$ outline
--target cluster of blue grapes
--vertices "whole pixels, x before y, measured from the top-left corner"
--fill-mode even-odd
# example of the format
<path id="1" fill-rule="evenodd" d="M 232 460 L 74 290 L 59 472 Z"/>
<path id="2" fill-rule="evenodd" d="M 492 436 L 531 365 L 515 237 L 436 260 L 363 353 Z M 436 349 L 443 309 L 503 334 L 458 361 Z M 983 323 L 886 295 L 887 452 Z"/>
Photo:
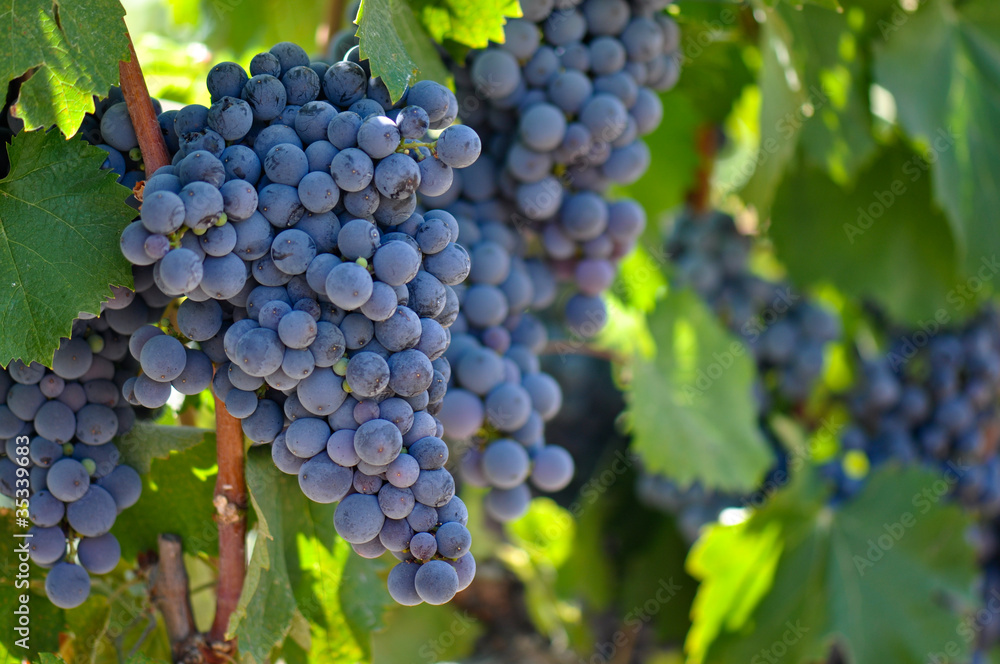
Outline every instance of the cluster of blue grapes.
<path id="1" fill-rule="evenodd" d="M 662 105 L 656 93 L 673 87 L 679 74 L 679 30 L 664 10 L 670 0 L 523 0 L 523 18 L 507 21 L 504 43 L 470 54 L 468 66 L 454 66 L 462 119 L 483 136 L 487 156 L 463 174 L 465 194 L 474 202 L 496 199 L 502 203 L 501 217 L 520 232 L 538 237 L 544 264 L 556 277 L 573 283 L 577 291 L 565 305 L 565 319 L 572 333 L 592 337 L 606 322 L 606 310 L 599 295 L 613 283 L 617 261 L 632 250 L 646 222 L 641 206 L 629 200 L 610 202 L 606 192 L 612 185 L 634 183 L 649 167 L 650 153 L 642 138 L 662 122 Z"/>
<path id="2" fill-rule="evenodd" d="M 859 368 L 860 382 L 846 398 L 852 421 L 841 433 L 841 447 L 845 456 L 863 454 L 872 467 L 891 461 L 925 464 L 939 469 L 953 480 L 955 495 L 960 502 L 989 519 L 1000 517 L 1000 458 L 995 454 L 1000 437 L 1000 312 L 989 306 L 960 328 L 939 330 L 936 334 L 920 328 L 895 336 L 882 356 L 863 359 Z M 849 471 L 850 461 L 834 463 L 829 469 L 836 479 L 842 497 L 856 493 L 863 482 Z"/>
<path id="3" fill-rule="evenodd" d="M 575 469 L 572 457 L 563 447 L 545 444 L 544 423 L 558 412 L 563 398 L 558 383 L 540 369 L 539 357 L 547 342 L 546 329 L 528 310 L 542 311 L 555 301 L 557 285 L 548 267 L 538 259 L 523 259 L 522 237 L 504 220 L 504 207 L 497 198 L 493 172 L 482 167 L 490 158 L 484 154 L 468 168 L 455 172 L 451 186 L 437 195 L 422 195 L 423 203 L 447 210 L 459 222 L 458 242 L 471 258 L 471 269 L 464 283 L 455 286 L 460 308 L 450 328 L 453 337 L 444 358 L 454 370 L 449 373 L 448 388 L 437 416 L 443 425 L 444 436 L 464 451 L 459 462 L 460 476 L 467 484 L 490 489 L 485 498 L 485 512 L 498 521 L 510 521 L 526 513 L 532 496 L 527 481 L 540 491 L 555 492 L 568 485 Z M 344 53 L 348 59 L 358 46 L 352 31 L 346 31 L 334 40 L 334 53 Z"/>
<path id="4" fill-rule="evenodd" d="M 276 467 L 297 477 L 303 493 L 314 502 L 337 503 L 334 526 L 361 556 L 375 557 L 389 550 L 401 561 L 389 578 L 390 593 L 402 604 L 445 603 L 471 582 L 475 568 L 465 506 L 456 496 L 441 425 L 436 419 L 452 371 L 445 354 L 461 302 L 455 288 L 470 273 L 470 255 L 458 242 L 459 224 L 449 212 L 418 207 L 418 196 L 440 195 L 450 188 L 456 172 L 479 158 L 480 138 L 468 127 L 453 124 L 458 104 L 451 91 L 433 82 L 418 82 L 395 104 L 354 48 L 333 65 L 311 61 L 300 47 L 285 42 L 252 58 L 249 75 L 236 62 L 215 65 L 208 76 L 212 107 L 192 105 L 158 116 L 174 162 L 154 172 L 144 185 L 140 216 L 121 234 L 122 253 L 133 263 L 140 303 L 180 300 L 176 310 L 176 336 L 136 316 L 130 346 L 142 370 L 122 386 L 127 400 L 152 408 L 166 403 L 172 388 L 189 395 L 210 386 L 255 444 L 269 444 Z M 128 137 L 132 129 L 126 115 L 115 127 Z"/>
<path id="5" fill-rule="evenodd" d="M 121 397 L 121 388 L 134 370 L 126 360 L 129 336 L 118 327 L 111 316 L 75 321 L 72 338 L 63 339 L 53 358 L 51 371 L 39 364 L 16 361 L 0 372 L 0 437 L 3 441 L 3 454 L 0 458 L 0 493 L 14 500 L 16 513 L 32 523 L 27 544 L 32 562 L 48 570 L 44 590 L 52 603 L 64 609 L 79 606 L 90 595 L 90 574 L 106 574 L 116 567 L 120 558 L 120 544 L 110 531 L 119 513 L 137 502 L 143 485 L 135 469 L 120 463 L 120 452 L 111 439 L 130 430 L 138 414 Z M 126 295 L 109 302 L 110 307 L 121 307 Z"/>
<path id="6" fill-rule="evenodd" d="M 807 299 L 787 283 L 770 281 L 754 274 L 748 266 L 753 237 L 740 233 L 732 217 L 718 210 L 701 214 L 686 210 L 677 220 L 667 244 L 667 249 L 679 284 L 690 287 L 707 303 L 726 326 L 745 341 L 753 353 L 758 368 L 756 389 L 760 413 L 770 412 L 776 407 L 800 405 L 807 400 L 823 372 L 825 348 L 841 336 L 840 319 L 829 310 Z"/>

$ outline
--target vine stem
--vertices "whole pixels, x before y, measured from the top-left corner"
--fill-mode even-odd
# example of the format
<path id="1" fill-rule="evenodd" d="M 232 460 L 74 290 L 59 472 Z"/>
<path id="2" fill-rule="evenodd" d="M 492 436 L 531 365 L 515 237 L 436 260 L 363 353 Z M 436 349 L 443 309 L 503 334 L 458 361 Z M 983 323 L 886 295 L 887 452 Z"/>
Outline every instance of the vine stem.
<path id="1" fill-rule="evenodd" d="M 219 537 L 219 568 L 216 613 L 209 635 L 211 641 L 225 641 L 230 618 L 238 603 L 244 582 L 246 554 L 246 517 L 247 495 L 244 471 L 245 458 L 243 433 L 240 422 L 227 411 L 223 402 L 215 397 L 218 472 L 214 500 Z"/>
<path id="2" fill-rule="evenodd" d="M 244 475 L 244 452 L 242 428 L 238 420 L 228 413 L 223 403 L 216 398 L 217 455 L 218 473 L 213 502 L 216 510 L 216 519 L 219 532 L 219 571 L 216 614 L 208 637 L 212 643 L 225 642 L 230 618 L 238 603 L 245 576 L 246 528 L 246 487 Z M 147 173 L 151 173 L 162 166 L 170 164 L 170 159 L 132 41 L 129 34 L 130 60 L 119 62 L 121 87 L 136 134 Z M 172 590 L 159 605 L 162 613 L 177 612 L 190 613 L 190 599 L 186 576 L 176 572 Z M 179 561 L 180 541 L 168 540 L 170 548 L 176 548 Z M 187 618 L 178 622 L 187 626 Z M 181 644 L 174 641 L 175 650 Z"/>
<path id="3" fill-rule="evenodd" d="M 198 645 L 198 635 L 193 615 L 188 588 L 189 582 L 184 564 L 181 538 L 175 535 L 161 534 L 158 539 L 159 551 L 159 559 L 150 579 L 150 593 L 153 603 L 161 613 L 167 633 L 171 643 L 175 661 L 180 661 L 194 647 Z"/>
<path id="4" fill-rule="evenodd" d="M 711 209 L 711 180 L 719 145 L 718 131 L 714 125 L 703 125 L 697 129 L 696 138 L 696 147 L 699 157 L 699 163 L 695 175 L 695 180 L 687 196 L 687 204 L 698 214 L 705 213 Z"/>
<path id="5" fill-rule="evenodd" d="M 120 85 L 139 144 L 147 174 L 152 174 L 156 169 L 172 163 L 159 124 L 130 35 L 128 35 L 130 60 L 119 62 Z"/>

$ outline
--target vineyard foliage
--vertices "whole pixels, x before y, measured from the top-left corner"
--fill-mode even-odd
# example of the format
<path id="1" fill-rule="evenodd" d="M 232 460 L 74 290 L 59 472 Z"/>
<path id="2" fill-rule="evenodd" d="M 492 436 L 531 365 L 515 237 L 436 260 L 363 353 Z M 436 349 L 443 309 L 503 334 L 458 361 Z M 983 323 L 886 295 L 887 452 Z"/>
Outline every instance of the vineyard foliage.
<path id="1" fill-rule="evenodd" d="M 681 75 L 676 87 L 662 95 L 664 122 L 648 137 L 651 167 L 640 181 L 614 190 L 643 204 L 650 223 L 607 294 L 608 325 L 591 341 L 562 330 L 543 359 L 565 394 L 564 412 L 548 426 L 578 458 L 575 482 L 559 494 L 534 500 L 526 516 L 499 527 L 485 515 L 479 488 L 462 488 L 484 584 L 511 578 L 522 590 L 524 620 L 548 645 L 590 661 L 616 661 L 620 637 L 650 662 L 826 661 L 907 663 L 948 652 L 949 661 L 969 661 L 989 623 L 981 615 L 972 515 L 946 496 L 970 472 L 859 462 L 849 468 L 860 489 L 848 499 L 835 495 L 822 468 L 842 457 L 838 441 L 849 421 L 844 396 L 865 376 L 858 359 L 886 354 L 886 331 L 921 330 L 926 338 L 971 319 L 994 295 L 1000 269 L 1000 5 L 995 0 L 676 0 L 666 11 L 681 26 Z M 76 138 L 94 99 L 116 84 L 131 35 L 153 97 L 183 104 L 210 103 L 202 81 L 212 62 L 240 61 L 278 41 L 293 41 L 321 54 L 339 3 L 262 0 L 101 0 L 81 3 L 9 2 L 1 8 L 0 83 L 21 82 L 15 111 L 24 129 L 8 139 L 0 184 L 0 367 L 17 360 L 47 364 L 81 312 L 97 314 L 114 287 L 134 285 L 118 237 L 135 213 L 125 202 L 130 192 L 100 167 L 107 153 Z M 393 561 L 357 557 L 333 529 L 334 506 L 311 503 L 261 448 L 250 447 L 246 464 L 251 526 L 247 578 L 229 629 L 247 663 L 448 661 L 470 656 L 482 635 L 499 639 L 484 607 L 393 605 L 384 581 Z M 208 392 L 173 405 L 155 422 L 141 422 L 117 443 L 123 459 L 143 476 L 143 497 L 115 522 L 123 560 L 77 609 L 61 610 L 46 601 L 37 577 L 31 590 L 31 653 L 16 646 L 12 505 L 0 502 L 0 657 L 4 662 L 139 663 L 171 661 L 170 643 L 147 598 L 148 555 L 164 531 L 182 536 L 198 628 L 211 624 L 219 545 L 212 501 L 216 474 L 214 404 Z M 787 286 L 788 302 L 811 299 L 837 314 L 843 334 L 827 348 L 820 382 L 801 403 L 761 406 L 756 364 L 745 338 L 679 275 L 666 248 L 674 219 L 697 196 L 728 212 L 756 239 L 749 260 L 756 274 Z M 517 0 L 363 0 L 355 18 L 360 51 L 394 100 L 420 79 L 456 87 L 451 68 L 472 50 L 503 41 L 505 21 L 522 15 Z M 667 507 L 642 499 L 636 489 L 654 478 L 680 498 Z M 705 519 L 675 508 L 692 495 L 701 496 Z"/>

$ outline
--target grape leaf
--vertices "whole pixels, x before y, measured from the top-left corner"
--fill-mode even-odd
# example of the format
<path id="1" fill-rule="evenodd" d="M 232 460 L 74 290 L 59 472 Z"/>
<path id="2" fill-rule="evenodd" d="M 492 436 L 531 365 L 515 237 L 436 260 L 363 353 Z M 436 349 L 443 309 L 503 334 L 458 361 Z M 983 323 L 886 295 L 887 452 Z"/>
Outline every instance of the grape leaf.
<path id="1" fill-rule="evenodd" d="M 214 482 L 216 473 L 215 438 L 214 433 L 204 433 L 201 442 L 163 458 L 158 451 L 156 458 L 149 462 L 149 471 L 143 475 L 143 492 L 137 504 L 119 514 L 112 531 L 120 541 L 123 558 L 133 559 L 138 552 L 157 549 L 157 536 L 161 533 L 173 533 L 182 537 L 185 553 L 217 555 L 218 533 L 213 517 Z M 134 458 L 134 453 L 126 448 L 125 458 Z"/>
<path id="2" fill-rule="evenodd" d="M 34 68 L 38 68 L 21 87 L 16 112 L 28 129 L 57 125 L 67 137 L 76 133 L 85 114 L 94 110 L 93 95 L 105 97 L 119 79 L 118 62 L 129 58 L 128 38 L 124 20 L 125 11 L 119 0 L 94 0 L 66 3 L 53 0 L 29 0 L 25 2 L 3 0 L 0 4 L 0 24 L 5 27 L 4 57 L 0 61 L 0 80 L 4 85 Z"/>
<path id="3" fill-rule="evenodd" d="M 693 611 L 695 624 L 686 643 L 691 663 L 761 661 L 771 658 L 792 662 L 823 661 L 835 641 L 848 662 L 924 662 L 933 653 L 956 647 L 955 661 L 964 661 L 961 656 L 970 644 L 955 629 L 965 618 L 954 610 L 972 606 L 971 590 L 976 573 L 974 553 L 964 534 L 972 519 L 942 495 L 958 476 L 950 471 L 942 475 L 923 470 L 884 468 L 872 476 L 863 492 L 842 507 L 829 506 L 820 478 L 807 472 L 773 497 L 766 506 L 739 525 L 712 528 L 690 554 L 688 570 L 703 581 Z"/>
<path id="4" fill-rule="evenodd" d="M 430 36 L 439 43 L 450 40 L 472 48 L 484 48 L 491 42 L 504 43 L 504 27 L 507 17 L 518 17 L 522 16 L 518 0 L 414 0 L 410 3 L 416 15 Z"/>
<path id="5" fill-rule="evenodd" d="M 154 459 L 168 459 L 172 452 L 182 452 L 204 441 L 208 430 L 187 426 L 168 426 L 140 420 L 135 423 L 130 431 L 114 441 L 121 454 L 121 462 L 132 467 L 141 474 L 149 474 Z"/>
<path id="6" fill-rule="evenodd" d="M 857 184 L 842 188 L 817 169 L 802 168 L 789 175 L 775 194 L 771 231 L 778 254 L 790 272 L 793 282 L 805 285 L 829 281 L 848 294 L 863 298 L 875 298 L 897 319 L 916 323 L 945 314 L 951 319 L 963 317 L 974 310 L 973 292 L 961 289 L 954 242 L 946 219 L 932 204 L 929 166 L 906 148 L 887 148 L 874 164 L 860 174 Z M 995 256 L 986 264 L 995 266 L 989 274 L 995 276 L 1000 267 Z M 822 261 L 816 258 L 821 247 Z"/>
<path id="7" fill-rule="evenodd" d="M 933 0 L 923 3 L 913 15 L 904 15 L 905 21 L 891 23 L 875 50 L 874 80 L 894 95 L 900 125 L 929 152 L 933 163 L 935 197 L 949 216 L 964 267 L 971 273 L 979 269 L 981 258 L 1000 251 L 1000 236 L 996 233 L 995 214 L 1000 205 L 1000 156 L 994 147 L 1000 143 L 1000 15 L 993 0 L 972 0 L 960 3 Z"/>
<path id="8" fill-rule="evenodd" d="M 98 313 L 101 301 L 111 296 L 109 285 L 132 286 L 131 270 L 119 247 L 120 230 L 135 216 L 135 211 L 124 203 L 129 191 L 115 182 L 115 174 L 99 170 L 107 153 L 80 140 L 63 141 L 57 132 L 23 132 L 15 137 L 9 148 L 11 171 L 0 183 L 0 326 L 5 332 L 0 338 L 0 365 L 6 366 L 13 358 L 50 364 L 61 337 L 71 335 L 72 320 L 82 311 Z"/>
<path id="9" fill-rule="evenodd" d="M 361 57 L 369 60 L 373 76 L 382 78 L 393 100 L 400 98 L 407 85 L 420 79 L 429 79 L 444 83 L 449 79 L 449 75 L 433 43 L 420 24 L 409 5 L 403 0 L 363 0 L 356 19 Z"/>
<path id="10" fill-rule="evenodd" d="M 706 487 L 727 490 L 749 490 L 759 482 L 772 461 L 772 455 L 758 428 L 752 386 L 755 368 L 743 343 L 730 335 L 696 295 L 687 289 L 670 293 L 649 317 L 648 325 L 656 344 L 656 356 L 651 361 L 637 357 L 628 389 L 628 414 L 633 434 L 632 450 L 639 455 L 650 472 L 666 475 L 685 486 L 697 481 Z"/>

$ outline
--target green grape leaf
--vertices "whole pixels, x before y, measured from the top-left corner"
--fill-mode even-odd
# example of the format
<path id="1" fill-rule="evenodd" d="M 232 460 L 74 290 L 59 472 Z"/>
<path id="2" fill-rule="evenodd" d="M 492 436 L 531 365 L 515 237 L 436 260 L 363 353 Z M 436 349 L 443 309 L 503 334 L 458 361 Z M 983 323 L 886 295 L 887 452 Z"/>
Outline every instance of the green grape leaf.
<path id="1" fill-rule="evenodd" d="M 833 643 L 837 643 L 847 662 L 899 662 L 960 661 L 969 644 L 957 629 L 966 619 L 960 611 L 973 605 L 972 589 L 976 571 L 974 553 L 964 534 L 972 520 L 945 497 L 965 469 L 953 467 L 937 475 L 926 470 L 885 468 L 872 475 L 862 493 L 837 508 L 829 505 L 819 476 L 807 472 L 771 498 L 770 502 L 740 525 L 712 527 L 689 555 L 689 571 L 702 581 L 693 611 L 694 625 L 685 644 L 692 663 L 711 662 L 763 661 L 772 658 L 791 662 L 824 661 Z M 930 654 L 953 650 L 945 659 L 929 660 Z"/>
<path id="2" fill-rule="evenodd" d="M 29 129 L 57 125 L 65 136 L 72 136 L 80 126 L 84 115 L 94 110 L 93 95 L 105 97 L 119 79 L 119 61 L 129 59 L 128 37 L 124 20 L 125 11 L 119 0 L 90 0 L 86 2 L 57 3 L 52 0 L 30 0 L 23 2 L 4 0 L 0 5 L 0 24 L 7 28 L 4 58 L 0 60 L 0 81 L 3 85 L 37 67 L 33 74 L 21 87 L 15 111 Z"/>
<path id="3" fill-rule="evenodd" d="M 149 464 L 149 471 L 143 475 L 143 492 L 137 504 L 119 514 L 112 531 L 120 541 L 123 558 L 134 559 L 139 552 L 156 549 L 158 534 L 173 533 L 182 537 L 185 553 L 193 555 L 200 553 L 217 555 L 218 531 L 214 518 L 213 502 L 215 477 L 217 473 L 215 441 L 214 433 L 202 432 L 200 442 L 171 453 L 164 458 L 160 453 Z M 124 457 L 128 459 L 134 458 L 134 452 L 126 446 Z"/>
<path id="4" fill-rule="evenodd" d="M 886 149 L 879 158 L 859 176 L 857 184 L 842 189 L 824 173 L 805 167 L 789 175 L 778 190 L 772 212 L 771 232 L 779 257 L 787 267 L 793 282 L 803 285 L 830 282 L 848 294 L 862 298 L 876 298 L 894 318 L 917 324 L 941 316 L 937 324 L 965 316 L 974 310 L 975 294 L 961 287 L 954 243 L 948 222 L 932 203 L 929 166 L 909 150 L 899 147 Z M 987 276 L 995 276 L 1000 267 L 995 257 L 983 265 L 993 266 Z"/>
<path id="5" fill-rule="evenodd" d="M 72 322 L 81 311 L 98 313 L 101 302 L 111 296 L 110 285 L 132 287 L 131 269 L 119 248 L 120 232 L 136 214 L 124 201 L 129 191 L 115 182 L 115 174 L 99 170 L 107 153 L 80 140 L 64 141 L 56 131 L 19 133 L 9 147 L 11 171 L 0 183 L 0 326 L 5 332 L 0 338 L 0 366 L 18 358 L 50 365 L 60 337 L 71 335 Z"/>
<path id="6" fill-rule="evenodd" d="M 167 460 L 171 453 L 182 452 L 203 442 L 206 436 L 211 433 L 207 430 L 188 426 L 158 425 L 148 421 L 140 420 L 123 436 L 114 441 L 121 454 L 121 462 L 132 467 L 141 474 L 149 474 L 154 459 Z"/>
<path id="7" fill-rule="evenodd" d="M 504 43 L 504 26 L 508 17 L 516 18 L 522 15 L 519 2 L 515 0 L 413 0 L 410 4 L 421 23 L 432 38 L 440 44 L 450 40 L 471 48 L 484 48 L 491 42 Z"/>
<path id="8" fill-rule="evenodd" d="M 369 60 L 372 76 L 382 78 L 393 100 L 399 99 L 408 84 L 427 78 L 442 83 L 448 82 L 449 75 L 433 43 L 421 26 L 409 4 L 403 0 L 363 0 L 356 19 L 361 57 Z"/>
<path id="9" fill-rule="evenodd" d="M 921 4 L 916 13 L 902 16 L 907 20 L 891 21 L 882 41 L 875 46 L 874 80 L 894 95 L 900 126 L 925 149 L 932 164 L 935 197 L 949 217 L 965 270 L 971 274 L 979 270 L 982 259 L 1000 252 L 1000 235 L 996 234 L 995 215 L 1000 205 L 1000 155 L 994 147 L 1000 143 L 1000 15 L 993 0 L 972 0 L 960 3 L 932 0 Z"/>
<path id="10" fill-rule="evenodd" d="M 632 450 L 639 455 L 650 472 L 665 475 L 685 486 L 697 481 L 707 488 L 740 491 L 748 490 L 757 485 L 772 462 L 772 454 L 758 427 L 752 385 L 756 369 L 745 345 L 726 331 L 705 304 L 690 290 L 671 292 L 648 318 L 649 329 L 656 343 L 656 355 L 651 361 L 637 357 L 628 389 L 628 415 L 632 430 Z"/>

